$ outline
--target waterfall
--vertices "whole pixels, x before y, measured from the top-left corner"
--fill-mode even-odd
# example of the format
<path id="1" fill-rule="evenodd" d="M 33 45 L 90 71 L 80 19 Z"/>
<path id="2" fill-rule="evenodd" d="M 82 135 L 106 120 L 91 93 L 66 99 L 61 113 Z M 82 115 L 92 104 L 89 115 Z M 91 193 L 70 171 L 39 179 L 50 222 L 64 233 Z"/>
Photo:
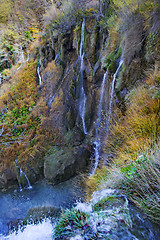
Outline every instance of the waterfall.
<path id="1" fill-rule="evenodd" d="M 25 63 L 25 59 L 24 54 L 22 48 L 22 46 L 20 46 L 20 51 L 18 52 L 19 58 L 19 62 L 23 63 L 24 61 Z"/>
<path id="2" fill-rule="evenodd" d="M 84 82 L 83 75 L 83 65 L 85 52 L 84 49 L 84 35 L 85 23 L 85 19 L 83 19 L 81 31 L 81 40 L 79 53 L 80 61 L 80 96 L 79 109 L 79 113 L 82 120 L 84 134 L 87 134 L 87 132 L 85 124 L 85 116 L 86 100 L 86 95 L 84 89 L 84 85 L 83 80 Z"/>
<path id="3" fill-rule="evenodd" d="M 104 94 L 104 90 L 106 79 L 108 79 L 108 76 L 107 71 L 106 71 L 103 77 L 103 80 L 101 86 L 100 98 L 98 108 L 97 114 L 96 127 L 96 139 L 93 144 L 94 144 L 94 164 L 95 165 L 91 164 L 93 168 L 91 171 L 90 176 L 94 175 L 99 163 L 100 156 L 99 152 L 101 143 L 100 142 L 100 131 L 99 129 L 101 121 L 101 116 L 102 106 Z M 118 67 L 113 77 L 113 78 L 110 89 L 109 97 L 110 97 L 108 113 L 107 126 L 107 135 L 108 135 L 110 120 L 111 122 L 112 107 L 113 103 L 114 91 L 115 81 L 121 67 L 123 63 L 123 60 L 121 59 Z"/>
<path id="4" fill-rule="evenodd" d="M 61 56 L 61 51 L 60 51 L 56 54 L 55 58 L 55 62 L 56 64 L 60 64 L 61 60 L 60 54 Z"/>
<path id="5" fill-rule="evenodd" d="M 47 103 L 48 106 L 51 110 L 51 105 L 54 100 L 55 96 L 54 94 L 53 96 L 51 95 Z"/>
<path id="6" fill-rule="evenodd" d="M 40 73 L 40 68 L 38 64 L 37 71 L 39 82 L 40 87 L 42 83 L 42 81 Z"/>
<path id="7" fill-rule="evenodd" d="M 104 91 L 106 80 L 107 78 L 108 80 L 108 75 L 107 71 L 106 71 L 103 77 L 103 80 L 101 86 L 100 98 L 98 106 L 97 116 L 96 125 L 96 139 L 93 144 L 94 144 L 94 153 L 95 151 L 94 157 L 95 155 L 94 161 L 94 165 L 92 170 L 90 174 L 90 176 L 94 175 L 96 170 L 98 166 L 100 155 L 99 156 L 100 142 L 100 130 L 99 130 L 101 122 L 102 108 L 103 99 L 104 95 Z"/>
<path id="8" fill-rule="evenodd" d="M 32 187 L 28 178 L 24 171 L 19 167 L 17 163 L 17 158 L 15 161 L 16 167 L 19 171 L 19 177 L 16 179 L 18 179 L 19 187 L 20 187 L 20 191 L 22 191 L 22 186 L 19 178 L 20 177 L 24 176 L 27 182 L 27 186 L 28 184 L 27 188 L 30 189 L 32 189 Z"/>
<path id="9" fill-rule="evenodd" d="M 18 63 L 20 63 L 19 67 L 16 69 L 19 70 L 27 60 L 25 62 L 25 58 L 24 53 L 22 49 L 22 46 L 20 46 L 18 52 L 18 56 L 19 58 Z"/>
<path id="10" fill-rule="evenodd" d="M 32 189 L 32 187 L 28 178 L 24 171 L 23 172 L 20 168 L 20 176 L 24 175 L 26 180 L 27 180 L 28 187 L 26 188 L 31 189 Z"/>
<path id="11" fill-rule="evenodd" d="M 121 59 L 119 63 L 119 65 L 113 77 L 112 84 L 111 82 L 110 94 L 109 92 L 110 96 L 110 99 L 108 112 L 107 127 L 107 134 L 108 134 L 110 122 L 111 120 L 112 109 L 113 101 L 114 93 L 115 81 L 121 67 L 123 63 L 123 59 Z"/>

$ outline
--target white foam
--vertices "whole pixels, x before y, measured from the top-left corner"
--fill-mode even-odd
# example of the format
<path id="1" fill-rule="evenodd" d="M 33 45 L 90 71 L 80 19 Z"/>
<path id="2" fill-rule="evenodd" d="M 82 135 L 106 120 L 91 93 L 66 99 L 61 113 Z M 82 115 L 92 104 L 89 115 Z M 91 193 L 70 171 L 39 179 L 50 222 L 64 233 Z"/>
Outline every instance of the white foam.
<path id="1" fill-rule="evenodd" d="M 11 234 L 9 236 L 0 238 L 2 240 L 52 240 L 53 236 L 53 227 L 49 219 L 45 219 L 47 220 L 43 220 L 43 222 L 35 225 L 33 224 L 25 226 L 27 227 L 22 231 L 23 230 L 18 230 L 18 232 L 14 232 Z"/>

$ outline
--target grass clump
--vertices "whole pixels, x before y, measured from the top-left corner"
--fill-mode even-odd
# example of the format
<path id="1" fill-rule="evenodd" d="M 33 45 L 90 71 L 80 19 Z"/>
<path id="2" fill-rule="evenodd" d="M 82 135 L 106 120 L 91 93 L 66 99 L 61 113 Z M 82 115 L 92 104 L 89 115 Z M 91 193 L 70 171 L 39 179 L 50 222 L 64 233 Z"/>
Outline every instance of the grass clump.
<path id="1" fill-rule="evenodd" d="M 154 221 L 158 223 L 160 222 L 160 177 L 159 179 L 160 173 L 160 149 L 160 145 L 157 145 L 154 150 L 155 151 L 152 150 L 150 154 L 146 155 L 140 155 L 136 160 L 136 161 L 129 165 L 121 169 L 124 175 L 124 178 L 120 187 L 121 187 L 133 202 L 144 211 L 149 218 Z"/>
<path id="2" fill-rule="evenodd" d="M 61 239 L 65 239 L 65 236 L 67 236 L 67 237 L 72 235 L 74 230 L 78 229 L 83 230 L 87 229 L 89 226 L 88 220 L 89 218 L 88 214 L 85 213 L 80 211 L 73 208 L 70 210 L 65 210 L 65 211 L 62 215 L 57 223 L 56 227 L 55 228 L 55 238 L 58 239 L 57 237 L 60 236 Z"/>

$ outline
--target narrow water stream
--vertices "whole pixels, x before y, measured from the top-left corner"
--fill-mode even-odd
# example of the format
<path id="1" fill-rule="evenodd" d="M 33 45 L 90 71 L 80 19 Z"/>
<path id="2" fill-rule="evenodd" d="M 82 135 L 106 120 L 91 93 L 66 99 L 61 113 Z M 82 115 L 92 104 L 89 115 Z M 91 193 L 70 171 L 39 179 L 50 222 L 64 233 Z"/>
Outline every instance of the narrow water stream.
<path id="1" fill-rule="evenodd" d="M 37 71 L 39 83 L 40 87 L 42 83 L 42 81 L 40 73 L 40 67 L 38 65 L 37 70 Z"/>
<path id="2" fill-rule="evenodd" d="M 114 95 L 115 84 L 116 78 L 118 74 L 123 63 L 123 59 L 121 59 L 119 63 L 119 65 L 113 77 L 112 84 L 111 82 L 110 94 L 109 92 L 110 96 L 109 106 L 108 115 L 107 123 L 107 127 L 106 131 L 107 129 L 107 135 L 109 131 L 109 128 L 111 120 L 112 110 Z"/>
<path id="3" fill-rule="evenodd" d="M 84 57 L 85 53 L 84 48 L 84 37 L 85 23 L 85 19 L 83 19 L 81 31 L 81 38 L 79 54 L 80 60 L 80 79 L 79 83 L 80 87 L 80 96 L 79 109 L 79 113 L 82 120 L 84 134 L 87 134 L 87 131 L 85 123 L 85 119 L 86 103 L 86 98 L 87 100 L 86 95 L 84 89 L 83 69 L 84 61 Z"/>
<path id="4" fill-rule="evenodd" d="M 101 86 L 100 98 L 99 101 L 97 113 L 97 117 L 95 129 L 96 135 L 96 140 L 94 142 L 94 154 L 95 152 L 94 160 L 94 164 L 90 164 L 93 165 L 90 167 L 92 167 L 91 171 L 90 176 L 93 176 L 94 175 L 99 163 L 100 155 L 99 151 L 100 149 L 101 142 L 100 135 L 100 126 L 102 118 L 102 108 L 104 93 L 106 81 L 108 80 L 108 75 L 107 71 L 106 71 L 103 77 L 103 80 Z"/>

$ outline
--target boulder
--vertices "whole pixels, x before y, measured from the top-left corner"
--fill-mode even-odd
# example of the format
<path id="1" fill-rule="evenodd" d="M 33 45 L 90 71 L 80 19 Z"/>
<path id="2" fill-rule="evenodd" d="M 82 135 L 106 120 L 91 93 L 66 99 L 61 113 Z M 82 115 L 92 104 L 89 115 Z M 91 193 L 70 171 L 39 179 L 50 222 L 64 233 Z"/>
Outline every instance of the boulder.
<path id="1" fill-rule="evenodd" d="M 24 225 L 28 223 L 28 222 L 31 223 L 36 223 L 41 221 L 46 218 L 59 218 L 61 214 L 62 211 L 61 208 L 60 208 L 53 206 L 44 206 L 40 207 L 37 207 L 29 209 L 29 210 L 23 222 Z"/>
<path id="2" fill-rule="evenodd" d="M 12 185 L 17 184 L 17 179 L 16 170 L 14 166 L 11 166 L 11 167 L 3 165 L 2 167 L 1 165 L 0 172 L 0 189 L 7 188 L 7 187 Z"/>
<path id="3" fill-rule="evenodd" d="M 81 147 L 70 148 L 70 149 L 66 147 L 53 147 L 51 151 L 49 151 L 53 153 L 52 154 L 45 157 L 44 166 L 44 175 L 47 181 L 52 184 L 57 184 L 61 182 L 65 181 L 69 179 L 84 169 L 88 164 L 88 160 L 90 156 L 90 152 L 88 148 L 88 146 L 79 146 Z"/>

